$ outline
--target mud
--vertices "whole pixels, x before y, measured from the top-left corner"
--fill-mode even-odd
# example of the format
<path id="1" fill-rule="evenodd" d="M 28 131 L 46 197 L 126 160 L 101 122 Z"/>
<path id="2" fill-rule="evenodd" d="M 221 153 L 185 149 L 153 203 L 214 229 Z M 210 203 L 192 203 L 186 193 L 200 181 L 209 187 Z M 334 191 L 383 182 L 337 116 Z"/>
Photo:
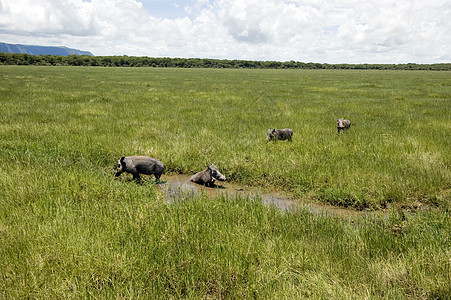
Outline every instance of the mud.
<path id="1" fill-rule="evenodd" d="M 250 188 L 246 186 L 242 186 L 225 182 L 218 183 L 215 187 L 207 187 L 194 183 L 189 180 L 191 176 L 185 175 L 166 175 L 159 185 L 162 192 L 166 197 L 168 203 L 178 202 L 201 194 L 205 194 L 209 197 L 214 197 L 222 195 L 246 197 L 256 199 L 260 199 L 266 205 L 271 205 L 283 211 L 288 211 L 295 208 L 306 208 L 316 214 L 320 214 L 343 217 L 344 218 L 352 217 L 364 214 L 369 213 L 322 204 L 310 203 L 303 203 L 288 196 L 280 193 L 266 193 L 254 188 Z"/>

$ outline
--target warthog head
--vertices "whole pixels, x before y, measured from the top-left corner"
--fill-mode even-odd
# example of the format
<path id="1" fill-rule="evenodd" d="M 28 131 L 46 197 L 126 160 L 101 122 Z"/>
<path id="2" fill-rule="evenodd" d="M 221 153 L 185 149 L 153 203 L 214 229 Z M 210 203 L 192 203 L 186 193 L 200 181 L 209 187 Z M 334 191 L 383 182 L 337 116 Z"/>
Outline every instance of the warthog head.
<path id="1" fill-rule="evenodd" d="M 351 123 L 349 122 L 351 121 L 341 118 L 343 119 L 337 119 L 337 128 L 339 133 L 341 131 L 339 130 L 347 129 L 349 128 Z"/>
<path id="2" fill-rule="evenodd" d="M 210 172 L 211 176 L 217 180 L 221 181 L 225 181 L 226 179 L 226 177 L 222 174 L 219 171 L 217 167 L 213 164 L 207 166 L 208 171 Z"/>
<path id="3" fill-rule="evenodd" d="M 274 131 L 275 133 L 276 129 L 270 129 L 272 128 L 268 129 L 266 140 L 266 142 L 270 141 L 270 140 L 275 138 Z"/>
<path id="4" fill-rule="evenodd" d="M 114 169 L 115 173 L 116 172 L 115 176 L 117 177 L 121 175 L 124 171 L 123 168 L 124 170 L 125 164 L 125 160 L 124 162 L 125 157 L 120 157 L 122 158 L 118 160 L 117 163 L 116 167 Z"/>

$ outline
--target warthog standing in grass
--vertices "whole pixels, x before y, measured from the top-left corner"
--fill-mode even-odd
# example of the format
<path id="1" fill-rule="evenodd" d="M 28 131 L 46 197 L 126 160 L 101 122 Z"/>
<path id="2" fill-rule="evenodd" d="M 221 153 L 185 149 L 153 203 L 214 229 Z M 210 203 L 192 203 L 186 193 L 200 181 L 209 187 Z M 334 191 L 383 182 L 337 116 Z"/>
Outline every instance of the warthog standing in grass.
<path id="1" fill-rule="evenodd" d="M 216 180 L 223 181 L 227 180 L 225 176 L 219 172 L 218 168 L 213 164 L 211 164 L 204 170 L 193 175 L 190 180 L 193 182 L 204 185 L 209 186 L 214 186 L 214 181 Z"/>
<path id="2" fill-rule="evenodd" d="M 339 134 L 340 132 L 340 131 L 345 129 L 349 129 L 351 125 L 351 122 L 349 120 L 343 119 L 337 119 L 337 129 Z"/>
<path id="3" fill-rule="evenodd" d="M 120 158 L 117 163 L 115 170 L 116 172 L 115 176 L 118 177 L 124 172 L 131 173 L 136 181 L 140 182 L 140 174 L 144 174 L 149 175 L 154 174 L 158 183 L 161 176 L 164 172 L 165 168 L 164 164 L 157 159 L 145 156 L 126 156 Z"/>
<path id="4" fill-rule="evenodd" d="M 273 140 L 277 141 L 278 140 L 287 140 L 292 141 L 293 130 L 289 128 L 284 128 L 286 129 L 269 129 L 267 133 L 266 142 Z"/>

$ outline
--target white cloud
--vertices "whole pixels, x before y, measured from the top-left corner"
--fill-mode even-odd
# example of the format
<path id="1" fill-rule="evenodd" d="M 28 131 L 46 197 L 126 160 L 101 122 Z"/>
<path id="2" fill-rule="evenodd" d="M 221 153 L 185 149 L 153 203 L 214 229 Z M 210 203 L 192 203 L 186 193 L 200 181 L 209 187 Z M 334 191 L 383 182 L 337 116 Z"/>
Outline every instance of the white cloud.
<path id="1" fill-rule="evenodd" d="M 343 62 L 356 63 L 400 63 L 411 62 L 422 63 L 451 62 L 451 40 L 449 33 L 451 29 L 451 3 L 446 0 L 407 1 L 399 0 L 385 0 L 374 2 L 362 0 L 293 0 L 289 1 L 267 0 L 213 0 L 171 1 L 174 9 L 183 6 L 186 16 L 182 18 L 169 19 L 152 16 L 144 5 L 150 1 L 125 0 L 0 0 L 0 41 L 26 44 L 61 45 L 91 51 L 96 55 L 120 55 L 188 57 L 267 60 L 289 60 L 337 63 Z"/>

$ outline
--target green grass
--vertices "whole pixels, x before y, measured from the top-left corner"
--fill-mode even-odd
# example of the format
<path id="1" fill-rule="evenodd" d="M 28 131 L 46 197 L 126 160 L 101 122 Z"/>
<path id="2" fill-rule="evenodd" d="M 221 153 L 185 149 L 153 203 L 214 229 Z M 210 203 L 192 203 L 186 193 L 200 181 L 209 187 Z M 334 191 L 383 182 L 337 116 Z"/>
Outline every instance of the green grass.
<path id="1" fill-rule="evenodd" d="M 393 298 L 446 299 L 450 292 L 450 153 L 449 149 L 451 77 L 446 72 L 270 70 L 157 69 L 0 66 L 0 158 L 0 298 L 257 298 L 261 299 L 312 298 L 334 299 Z M 119 156 L 135 154 L 153 156 L 164 162 L 169 172 L 190 174 L 201 169 L 208 163 L 214 163 L 228 179 L 237 183 L 291 193 L 301 202 L 308 198 L 341 206 L 376 209 L 390 204 L 398 208 L 386 215 L 362 216 L 351 220 L 315 215 L 302 210 L 285 213 L 248 199 L 219 197 L 212 199 L 201 196 L 170 205 L 148 179 L 142 186 L 130 181 L 113 179 L 112 170 Z M 294 129 L 294 142 L 264 143 L 268 127 Z M 338 135 L 334 124 L 339 117 L 349 118 L 353 124 L 347 133 Z M 400 209 L 419 204 L 430 208 L 411 212 Z"/>
<path id="2" fill-rule="evenodd" d="M 142 154 L 157 157 L 165 163 L 170 172 L 190 173 L 214 162 L 230 180 L 245 184 L 280 189 L 333 204 L 358 208 L 377 208 L 391 202 L 407 204 L 415 200 L 434 205 L 448 202 L 450 181 L 450 153 L 449 149 L 451 80 L 447 72 L 251 70 L 69 68 L 11 67 L 3 66 L 2 71 L 2 151 L 9 155 L 22 156 L 37 163 L 50 159 L 79 160 L 84 163 L 89 162 L 100 169 L 111 166 L 122 155 Z M 266 132 L 269 127 L 294 129 L 294 141 L 290 143 L 264 143 Z M 338 136 L 334 124 L 340 116 L 352 121 L 351 131 Z M 20 141 L 15 140 L 20 133 Z"/>

